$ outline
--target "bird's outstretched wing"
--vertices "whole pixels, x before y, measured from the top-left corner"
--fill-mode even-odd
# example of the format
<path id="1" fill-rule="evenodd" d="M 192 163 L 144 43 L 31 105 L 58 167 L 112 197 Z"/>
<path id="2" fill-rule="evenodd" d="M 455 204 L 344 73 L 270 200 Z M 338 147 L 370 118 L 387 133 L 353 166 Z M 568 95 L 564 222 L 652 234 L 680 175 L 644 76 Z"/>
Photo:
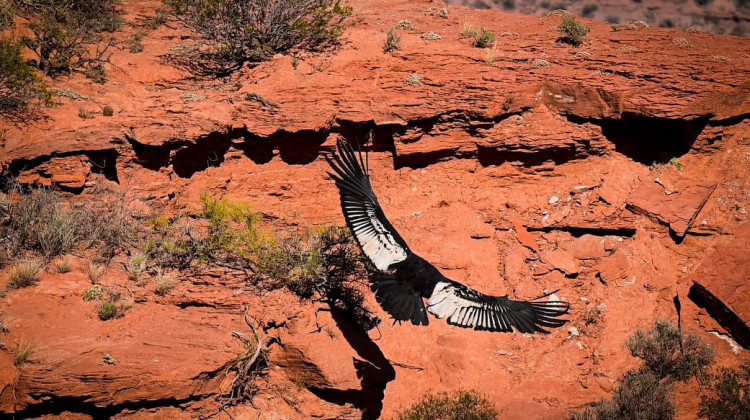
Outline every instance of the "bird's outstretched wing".
<path id="1" fill-rule="evenodd" d="M 364 253 L 378 270 L 387 271 L 394 265 L 407 259 L 409 253 L 409 249 L 405 242 L 386 218 L 374 193 L 370 182 L 367 163 L 363 161 L 361 151 L 358 159 L 352 148 L 347 142 L 339 140 L 337 144 L 338 153 L 333 153 L 332 157 L 326 156 L 327 161 L 336 174 L 328 172 L 339 189 L 342 209 L 346 222 Z"/>
<path id="2" fill-rule="evenodd" d="M 523 333 L 549 333 L 544 328 L 553 328 L 563 326 L 568 321 L 557 318 L 568 312 L 569 306 L 567 302 L 556 300 L 540 300 L 554 293 L 553 292 L 528 301 L 519 301 L 510 299 L 506 296 L 492 296 L 483 294 L 457 282 L 445 279 L 448 281 L 438 281 L 429 297 L 427 310 L 438 318 L 446 318 L 449 324 L 479 330 L 510 332 L 514 329 Z"/>

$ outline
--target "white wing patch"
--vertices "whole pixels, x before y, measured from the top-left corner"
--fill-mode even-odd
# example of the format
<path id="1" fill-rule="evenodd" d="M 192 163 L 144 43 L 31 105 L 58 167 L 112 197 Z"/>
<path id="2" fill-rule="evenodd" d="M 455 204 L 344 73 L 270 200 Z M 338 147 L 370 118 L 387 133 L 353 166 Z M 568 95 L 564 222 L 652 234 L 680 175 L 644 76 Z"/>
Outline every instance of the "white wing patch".
<path id="1" fill-rule="evenodd" d="M 427 310 L 438 318 L 447 318 L 450 323 L 460 325 L 465 327 L 483 329 L 495 331 L 512 331 L 511 324 L 504 315 L 506 311 L 505 307 L 461 298 L 456 286 L 447 282 L 438 282 L 427 304 Z"/>
<path id="2" fill-rule="evenodd" d="M 353 232 L 363 251 L 379 271 L 386 271 L 394 264 L 403 261 L 407 258 L 407 252 L 395 240 L 392 234 L 385 228 L 377 217 L 374 208 L 369 203 L 365 203 L 366 213 L 364 214 L 356 209 L 352 209 L 349 205 L 344 205 L 344 214 L 353 228 Z"/>

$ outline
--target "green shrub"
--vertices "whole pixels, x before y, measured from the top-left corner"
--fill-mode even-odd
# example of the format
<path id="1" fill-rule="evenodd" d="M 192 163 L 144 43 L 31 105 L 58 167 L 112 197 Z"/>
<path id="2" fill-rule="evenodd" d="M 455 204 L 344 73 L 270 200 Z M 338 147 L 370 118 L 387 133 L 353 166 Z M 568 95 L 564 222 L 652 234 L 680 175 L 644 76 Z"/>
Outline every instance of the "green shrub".
<path id="1" fill-rule="evenodd" d="M 14 21 L 15 12 L 13 7 L 8 0 L 0 0 L 0 31 L 3 31 L 13 25 Z"/>
<path id="2" fill-rule="evenodd" d="M 668 420 L 674 418 L 675 408 L 668 394 L 669 390 L 669 385 L 659 380 L 657 376 L 650 372 L 643 370 L 634 372 L 628 372 L 614 392 L 611 399 L 604 399 L 581 411 L 570 413 L 570 420 Z"/>
<path id="3" fill-rule="evenodd" d="M 172 56 L 177 64 L 188 64 L 194 70 L 204 74 L 222 76 L 241 68 L 244 63 L 267 60 L 274 54 L 296 49 L 312 51 L 334 44 L 345 29 L 344 19 L 351 14 L 352 8 L 337 0 L 164 0 L 177 18 L 202 35 L 210 44 L 210 49 L 197 49 L 187 57 Z"/>
<path id="4" fill-rule="evenodd" d="M 103 321 L 120 318 L 124 316 L 126 311 L 129 309 L 130 305 L 116 297 L 110 297 L 110 299 L 104 302 L 98 307 L 97 312 L 99 318 Z"/>
<path id="5" fill-rule="evenodd" d="M 0 39 L 0 116 L 8 118 L 20 118 L 33 114 L 36 108 L 42 105 L 51 104 L 51 95 L 32 67 L 27 64 L 23 56 L 21 43 L 8 39 Z"/>
<path id="6" fill-rule="evenodd" d="M 572 45 L 577 46 L 581 44 L 590 30 L 590 28 L 577 21 L 572 15 L 564 14 L 562 17 L 562 23 L 556 28 L 562 35 L 561 40 Z"/>
<path id="7" fill-rule="evenodd" d="M 492 31 L 482 27 L 475 34 L 473 38 L 473 45 L 478 48 L 485 48 L 490 46 L 494 43 L 495 39 L 495 33 Z"/>
<path id="8" fill-rule="evenodd" d="M 13 267 L 10 272 L 7 284 L 7 289 L 16 289 L 28 287 L 38 281 L 38 276 L 44 267 L 44 263 L 42 261 L 35 260 L 23 262 Z"/>
<path id="9" fill-rule="evenodd" d="M 653 329 L 645 331 L 638 330 L 627 342 L 627 346 L 633 356 L 643 359 L 645 363 L 645 368 L 652 372 L 660 379 L 665 379 L 681 381 L 685 381 L 693 377 L 702 378 L 706 376 L 706 369 L 714 361 L 714 354 L 712 348 L 698 337 L 692 334 L 683 337 L 681 331 L 668 320 L 657 320 Z"/>
<path id="10" fill-rule="evenodd" d="M 85 289 L 82 295 L 84 301 L 100 300 L 104 299 L 104 290 L 101 285 L 96 284 L 86 289 Z"/>
<path id="11" fill-rule="evenodd" d="M 404 411 L 400 412 L 398 416 L 399 420 L 432 420 L 436 419 L 445 420 L 490 420 L 498 418 L 498 412 L 487 399 L 480 395 L 477 391 L 471 390 L 460 390 L 450 393 L 444 392 L 435 394 L 429 393 L 422 397 L 419 402 Z"/>
<path id="12" fill-rule="evenodd" d="M 109 44 L 102 50 L 97 49 L 93 53 L 91 46 L 100 43 L 102 39 L 100 33 L 104 31 L 112 32 L 119 28 L 122 20 L 118 8 L 120 1 L 104 0 L 23 0 L 19 2 L 21 14 L 28 19 L 28 27 L 32 35 L 24 38 L 25 45 L 35 52 L 39 59 L 39 68 L 52 75 L 97 63 L 101 60 Z"/>
<path id="13" fill-rule="evenodd" d="M 734 369 L 722 368 L 719 373 L 712 381 L 711 386 L 712 396 L 702 396 L 701 399 L 699 416 L 713 420 L 750 420 L 750 362 L 747 362 L 741 366 L 739 371 Z"/>

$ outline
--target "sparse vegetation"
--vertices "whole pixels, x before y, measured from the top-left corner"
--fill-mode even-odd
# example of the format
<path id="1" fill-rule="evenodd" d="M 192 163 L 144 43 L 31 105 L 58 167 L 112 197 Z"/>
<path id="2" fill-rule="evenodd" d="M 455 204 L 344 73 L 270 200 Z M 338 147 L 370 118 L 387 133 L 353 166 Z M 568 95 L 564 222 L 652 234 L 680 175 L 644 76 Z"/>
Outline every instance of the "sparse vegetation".
<path id="1" fill-rule="evenodd" d="M 435 32 L 431 31 L 429 32 L 423 33 L 421 36 L 422 39 L 427 40 L 438 40 L 442 39 L 442 36 Z"/>
<path id="2" fill-rule="evenodd" d="M 416 27 L 411 21 L 407 20 L 401 20 L 395 25 L 395 29 L 404 30 L 414 30 L 418 29 Z"/>
<path id="3" fill-rule="evenodd" d="M 44 267 L 44 263 L 39 260 L 33 260 L 20 263 L 13 267 L 10 271 L 7 283 L 7 289 L 18 289 L 30 286 L 38 281 L 38 276 Z"/>
<path id="4" fill-rule="evenodd" d="M 718 374 L 712 379 L 710 388 L 713 395 L 705 395 L 701 397 L 700 409 L 699 416 L 713 420 L 750 420 L 750 363 L 747 362 L 741 366 L 739 370 L 726 368 L 721 368 Z"/>
<path id="5" fill-rule="evenodd" d="M 493 45 L 485 50 L 485 54 L 484 61 L 488 66 L 494 66 L 497 60 L 497 58 L 499 54 L 496 44 L 493 44 Z"/>
<path id="6" fill-rule="evenodd" d="M 62 273 L 61 274 L 70 272 L 72 267 L 71 266 L 71 259 L 69 255 L 64 255 L 62 256 L 56 260 L 55 264 L 55 268 L 56 268 L 58 273 Z"/>
<path id="7" fill-rule="evenodd" d="M 472 23 L 468 21 L 463 21 L 462 26 L 460 34 L 462 38 L 473 38 L 477 35 L 478 31 Z"/>
<path id="8" fill-rule="evenodd" d="M 112 32 L 118 29 L 122 22 L 119 9 L 119 1 L 97 0 L 71 0 L 63 2 L 52 0 L 26 0 L 18 2 L 19 13 L 28 20 L 28 28 L 32 35 L 24 38 L 24 44 L 37 55 L 39 68 L 49 74 L 67 73 L 74 69 L 99 65 L 104 59 L 107 50 L 112 44 L 112 40 L 101 49 L 91 47 L 102 42 L 101 32 Z"/>
<path id="9" fill-rule="evenodd" d="M 104 288 L 100 285 L 96 284 L 86 289 L 85 289 L 82 295 L 83 300 L 86 301 L 100 300 L 104 299 Z"/>
<path id="10" fill-rule="evenodd" d="M 134 254 L 130 259 L 126 265 L 126 271 L 130 280 L 140 285 L 142 281 L 143 275 L 145 274 L 146 270 L 147 257 L 142 254 Z"/>
<path id="11" fill-rule="evenodd" d="M 0 0 L 0 31 L 3 31 L 13 25 L 14 21 L 15 12 L 13 7 L 8 0 Z"/>
<path id="12" fill-rule="evenodd" d="M 422 76 L 416 73 L 412 73 L 403 79 L 404 83 L 408 85 L 413 87 L 417 87 L 422 86 Z"/>
<path id="13" fill-rule="evenodd" d="M 28 361 L 31 356 L 35 351 L 35 347 L 33 343 L 27 340 L 23 339 L 17 343 L 16 348 L 14 352 L 14 366 L 19 367 Z"/>
<path id="14" fill-rule="evenodd" d="M 627 346 L 633 356 L 640 358 L 645 362 L 640 369 L 629 371 L 615 390 L 611 399 L 604 399 L 581 411 L 570 413 L 570 420 L 621 420 L 634 419 L 655 420 L 670 419 L 674 418 L 675 408 L 668 393 L 675 381 L 687 381 L 694 377 L 703 382 L 707 376 L 707 368 L 713 361 L 714 357 L 712 349 L 695 335 L 690 334 L 683 338 L 682 332 L 668 320 L 657 320 L 654 327 L 647 331 L 639 330 L 627 340 Z"/>
<path id="15" fill-rule="evenodd" d="M 485 48 L 491 46 L 495 41 L 495 33 L 492 31 L 482 27 L 476 33 L 473 38 L 473 45 L 478 48 Z"/>
<path id="16" fill-rule="evenodd" d="M 582 24 L 573 16 L 568 14 L 563 14 L 561 24 L 556 28 L 562 35 L 560 40 L 574 46 L 580 46 L 589 32 L 590 28 Z"/>
<path id="17" fill-rule="evenodd" d="M 398 420 L 430 420 L 434 419 L 449 420 L 493 420 L 498 418 L 498 412 L 487 399 L 482 396 L 477 392 L 472 390 L 460 390 L 450 393 L 444 392 L 435 394 L 429 393 L 422 397 L 419 402 L 407 409 L 399 413 Z"/>
<path id="18" fill-rule="evenodd" d="M 109 258 L 132 239 L 133 231 L 132 220 L 124 208 L 118 207 L 121 200 L 111 200 L 91 201 L 72 207 L 63 205 L 59 194 L 49 188 L 42 188 L 27 190 L 17 185 L 13 189 L 14 200 L 10 201 L 9 222 L 0 227 L 0 233 L 7 236 L 10 249 L 0 249 L 11 254 L 27 251 L 37 252 L 47 260 L 72 251 L 77 247 L 86 249 L 96 244 L 104 258 Z"/>
<path id="19" fill-rule="evenodd" d="M 84 74 L 86 77 L 95 83 L 101 84 L 105 84 L 107 80 L 107 73 L 102 62 L 98 62 L 89 66 L 85 69 Z"/>
<path id="20" fill-rule="evenodd" d="M 155 285 L 154 293 L 159 296 L 164 296 L 168 294 L 175 286 L 177 282 L 173 275 L 166 273 L 161 272 L 163 271 L 158 271 L 154 276 L 153 281 Z"/>
<path id="21" fill-rule="evenodd" d="M 106 117 L 110 117 L 114 115 L 114 110 L 112 106 L 108 105 L 106 105 L 102 110 L 102 115 Z"/>
<path id="22" fill-rule="evenodd" d="M 692 377 L 705 378 L 707 374 L 706 369 L 714 360 L 713 350 L 698 337 L 692 334 L 683 337 L 682 332 L 668 320 L 657 320 L 654 329 L 646 331 L 639 330 L 627 341 L 627 346 L 633 356 L 638 357 L 644 360 L 646 368 L 660 379 L 665 379 L 681 381 L 686 381 Z"/>
<path id="23" fill-rule="evenodd" d="M 395 28 L 391 28 L 387 33 L 384 43 L 383 52 L 387 53 L 400 50 L 401 36 L 396 32 Z"/>
<path id="24" fill-rule="evenodd" d="M 103 321 L 120 318 L 124 316 L 126 312 L 130 307 L 129 303 L 123 300 L 118 296 L 110 296 L 109 299 L 98 306 L 97 311 L 98 317 Z"/>
<path id="25" fill-rule="evenodd" d="M 679 46 L 679 47 L 688 48 L 692 47 L 692 43 L 688 40 L 687 39 L 682 37 L 678 37 L 673 39 L 673 44 Z"/>
<path id="26" fill-rule="evenodd" d="M 88 277 L 92 284 L 97 284 L 99 280 L 102 276 L 106 270 L 106 265 L 93 262 L 90 262 L 86 269 L 86 273 Z"/>
<path id="27" fill-rule="evenodd" d="M 191 69 L 202 74 L 222 76 L 241 68 L 244 63 L 268 60 L 274 53 L 281 53 L 294 49 L 316 51 L 336 43 L 346 26 L 344 21 L 351 13 L 352 9 L 339 0 L 217 0 L 209 2 L 201 0 L 166 0 L 174 16 L 201 35 L 210 44 L 205 48 L 196 49 L 188 58 Z M 177 61 L 180 57 L 171 57 Z"/>
<path id="28" fill-rule="evenodd" d="M 615 390 L 611 399 L 604 399 L 583 411 L 571 413 L 570 420 L 668 420 L 674 417 L 675 407 L 669 396 L 670 387 L 667 383 L 659 381 L 659 377 L 648 371 L 643 370 L 628 372 Z"/>
<path id="29" fill-rule="evenodd" d="M 15 119 L 23 119 L 34 115 L 39 106 L 51 104 L 51 94 L 34 70 L 26 61 L 22 53 L 22 45 L 18 42 L 8 39 L 0 39 L 0 117 Z"/>

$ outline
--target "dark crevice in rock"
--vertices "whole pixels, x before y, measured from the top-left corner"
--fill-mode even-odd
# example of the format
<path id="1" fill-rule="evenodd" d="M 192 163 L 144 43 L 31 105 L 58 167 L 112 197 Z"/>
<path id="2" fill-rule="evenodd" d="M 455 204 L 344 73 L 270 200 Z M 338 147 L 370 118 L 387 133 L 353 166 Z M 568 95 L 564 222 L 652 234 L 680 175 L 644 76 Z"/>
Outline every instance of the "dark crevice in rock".
<path id="1" fill-rule="evenodd" d="M 615 146 L 615 151 L 622 154 L 635 161 L 647 165 L 654 163 L 667 163 L 671 158 L 681 156 L 690 151 L 697 138 L 708 124 L 710 118 L 704 117 L 690 120 L 658 118 L 628 113 L 623 113 L 619 119 L 589 119 L 568 115 L 567 119 L 576 124 L 591 123 L 601 126 L 603 135 Z"/>
<path id="2" fill-rule="evenodd" d="M 495 147 L 488 147 L 478 146 L 478 160 L 482 166 L 502 165 L 507 162 L 517 162 L 526 167 L 538 166 L 552 160 L 557 165 L 568 162 L 572 160 L 585 158 L 589 156 L 574 146 L 549 148 L 537 151 L 532 151 L 523 149 L 513 150 L 500 150 Z"/>
<path id="3" fill-rule="evenodd" d="M 394 166 L 396 170 L 405 167 L 413 169 L 419 169 L 424 168 L 442 161 L 446 161 L 456 157 L 458 157 L 457 152 L 457 148 L 451 148 L 422 153 L 411 153 L 407 155 L 400 155 L 396 154 L 394 157 Z"/>
<path id="4" fill-rule="evenodd" d="M 116 167 L 116 160 L 119 154 L 114 148 L 105 148 L 98 150 L 81 150 L 68 152 L 54 153 L 48 155 L 44 155 L 29 159 L 24 158 L 13 160 L 9 162 L 7 168 L 1 175 L 12 178 L 18 176 L 21 172 L 33 169 L 53 158 L 59 158 L 84 155 L 95 165 L 92 165 L 92 172 L 109 174 L 108 179 L 117 180 Z M 99 165 L 99 169 L 93 166 Z"/>
<path id="5" fill-rule="evenodd" d="M 119 153 L 113 149 L 108 149 L 106 150 L 85 152 L 91 164 L 91 172 L 101 174 L 107 179 L 119 184 L 119 181 L 117 169 L 117 158 L 119 157 Z"/>
<path id="6" fill-rule="evenodd" d="M 540 232 L 549 233 L 553 231 L 562 231 L 570 233 L 574 237 L 578 238 L 584 235 L 607 236 L 616 236 L 629 238 L 634 236 L 636 232 L 636 228 L 607 228 L 585 227 L 562 226 L 556 227 L 535 227 L 531 226 L 526 228 L 530 232 Z"/>
<path id="7" fill-rule="evenodd" d="M 70 396 L 62 397 L 54 395 L 35 395 L 34 397 L 42 402 L 30 405 L 12 415 L 16 419 L 33 418 L 50 415 L 60 415 L 64 412 L 71 412 L 88 415 L 95 420 L 102 420 L 109 419 L 121 412 L 126 411 L 134 412 L 139 410 L 166 407 L 179 407 L 185 404 L 202 399 L 205 396 L 192 396 L 182 399 L 165 399 L 134 401 L 125 403 L 101 406 L 93 402 L 86 396 Z"/>
<path id="8" fill-rule="evenodd" d="M 737 343 L 746 349 L 750 349 L 750 328 L 723 302 L 715 296 L 707 289 L 695 281 L 689 291 L 688 297 L 698 306 L 707 310 L 710 315 L 723 327 L 730 333 Z"/>

